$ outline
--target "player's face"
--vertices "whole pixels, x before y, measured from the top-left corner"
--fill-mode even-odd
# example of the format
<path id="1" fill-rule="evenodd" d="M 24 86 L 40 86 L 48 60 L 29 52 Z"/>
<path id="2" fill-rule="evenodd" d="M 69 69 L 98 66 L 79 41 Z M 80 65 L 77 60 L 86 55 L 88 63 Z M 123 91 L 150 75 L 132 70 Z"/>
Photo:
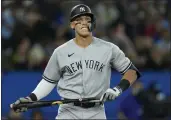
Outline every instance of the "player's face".
<path id="1" fill-rule="evenodd" d="M 82 16 L 78 17 L 73 21 L 72 26 L 75 30 L 78 35 L 85 37 L 89 36 L 91 32 L 89 31 L 89 27 L 91 24 L 91 17 L 87 16 Z"/>

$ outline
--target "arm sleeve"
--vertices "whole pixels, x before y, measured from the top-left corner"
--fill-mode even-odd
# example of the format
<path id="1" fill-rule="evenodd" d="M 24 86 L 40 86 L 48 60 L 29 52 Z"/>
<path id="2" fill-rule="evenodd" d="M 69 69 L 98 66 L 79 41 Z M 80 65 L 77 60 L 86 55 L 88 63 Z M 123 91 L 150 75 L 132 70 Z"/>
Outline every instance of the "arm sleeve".
<path id="1" fill-rule="evenodd" d="M 60 74 L 60 70 L 57 57 L 58 55 L 57 50 L 55 49 L 52 55 L 49 60 L 47 65 L 45 69 L 42 77 L 44 77 L 42 78 L 48 82 L 52 83 L 57 84 L 57 83 L 59 80 L 61 75 Z"/>
<path id="2" fill-rule="evenodd" d="M 112 51 L 112 57 L 111 62 L 112 68 L 116 69 L 116 70 L 122 74 L 123 74 L 128 70 L 132 63 L 129 59 L 130 58 L 127 58 L 123 52 L 118 46 L 114 45 L 113 44 Z"/>
<path id="3" fill-rule="evenodd" d="M 39 100 L 47 96 L 53 89 L 56 85 L 52 83 L 45 81 L 47 80 L 42 79 L 35 89 L 32 93 L 34 93 L 36 95 L 37 99 L 38 100 Z"/>

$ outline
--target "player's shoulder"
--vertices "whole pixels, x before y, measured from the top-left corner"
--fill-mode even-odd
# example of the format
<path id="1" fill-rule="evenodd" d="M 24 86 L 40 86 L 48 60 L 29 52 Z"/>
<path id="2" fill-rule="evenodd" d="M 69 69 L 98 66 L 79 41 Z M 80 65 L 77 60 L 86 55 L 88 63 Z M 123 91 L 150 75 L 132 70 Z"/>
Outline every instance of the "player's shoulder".
<path id="1" fill-rule="evenodd" d="M 102 46 L 110 48 L 116 48 L 119 47 L 115 44 L 111 42 L 107 41 L 104 40 L 100 38 L 94 37 L 94 39 L 97 45 L 100 45 L 102 48 Z"/>
<path id="2" fill-rule="evenodd" d="M 54 51 L 56 52 L 60 52 L 65 50 L 68 49 L 68 45 L 69 46 L 72 44 L 73 40 L 74 39 L 70 39 L 70 40 L 57 47 Z"/>

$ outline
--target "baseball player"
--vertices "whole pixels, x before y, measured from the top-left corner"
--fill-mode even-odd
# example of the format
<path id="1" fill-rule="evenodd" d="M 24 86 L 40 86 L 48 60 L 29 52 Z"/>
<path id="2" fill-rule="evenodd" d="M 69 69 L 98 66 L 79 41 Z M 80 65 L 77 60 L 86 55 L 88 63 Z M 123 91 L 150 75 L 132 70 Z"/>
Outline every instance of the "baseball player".
<path id="1" fill-rule="evenodd" d="M 140 74 L 138 70 L 119 48 L 118 46 L 95 37 L 92 34 L 92 32 L 95 27 L 96 22 L 95 17 L 88 5 L 80 4 L 73 7 L 70 14 L 70 26 L 75 32 L 75 38 L 72 39 L 60 46 L 55 49 L 44 71 L 42 79 L 33 92 L 28 96 L 24 98 L 21 98 L 11 105 L 11 109 L 14 104 L 18 104 L 24 102 L 37 101 L 43 98 L 49 94 L 56 85 L 57 91 L 62 99 L 79 99 L 79 100 L 95 98 L 101 100 L 103 103 L 108 100 L 113 100 L 123 93 L 127 89 L 129 88 L 134 81 L 140 77 Z M 66 104 L 59 105 L 58 114 L 56 119 L 106 119 L 104 104 L 88 103 L 80 104 L 82 103 L 70 103 Z M 123 76 L 120 82 L 116 87 L 110 88 L 111 69 L 113 68 L 120 72 Z M 22 112 L 27 110 L 27 108 L 16 109 L 16 112 Z"/>

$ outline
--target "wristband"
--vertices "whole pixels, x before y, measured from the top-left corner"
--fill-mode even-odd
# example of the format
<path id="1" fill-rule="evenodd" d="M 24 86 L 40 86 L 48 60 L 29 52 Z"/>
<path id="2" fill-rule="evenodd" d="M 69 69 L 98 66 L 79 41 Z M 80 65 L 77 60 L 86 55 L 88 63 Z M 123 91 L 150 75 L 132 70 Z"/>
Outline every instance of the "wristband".
<path id="1" fill-rule="evenodd" d="M 32 92 L 29 96 L 32 101 L 37 101 L 37 96 L 33 93 Z"/>
<path id="2" fill-rule="evenodd" d="M 130 82 L 128 80 L 124 79 L 122 79 L 120 83 L 119 83 L 117 87 L 120 91 L 121 88 L 122 92 L 126 90 L 130 87 Z"/>

